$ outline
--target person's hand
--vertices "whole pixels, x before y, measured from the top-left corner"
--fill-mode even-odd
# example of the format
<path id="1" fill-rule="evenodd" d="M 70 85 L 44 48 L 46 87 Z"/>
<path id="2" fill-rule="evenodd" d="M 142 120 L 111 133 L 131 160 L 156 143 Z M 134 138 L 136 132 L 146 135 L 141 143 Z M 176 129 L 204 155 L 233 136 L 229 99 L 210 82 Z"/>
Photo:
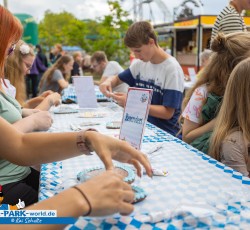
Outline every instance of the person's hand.
<path id="1" fill-rule="evenodd" d="M 23 200 L 22 202 L 20 198 L 19 200 L 19 202 L 20 203 L 16 204 L 16 206 L 18 209 L 22 209 L 25 208 L 25 203 Z"/>
<path id="2" fill-rule="evenodd" d="M 140 165 L 141 163 L 146 170 L 148 176 L 152 177 L 152 171 L 150 163 L 145 154 L 137 150 L 128 143 L 99 133 L 94 131 L 86 131 L 85 133 L 86 143 L 90 144 L 90 149 L 94 150 L 103 162 L 107 170 L 113 169 L 112 159 L 125 163 L 133 164 L 136 169 L 138 176 L 141 176 L 141 169 Z"/>
<path id="3" fill-rule="evenodd" d="M 127 95 L 128 94 L 124 93 L 114 92 L 116 93 L 112 93 L 111 96 L 118 104 L 119 105 L 123 107 L 125 107 L 126 99 L 127 99 Z"/>
<path id="4" fill-rule="evenodd" d="M 50 90 L 46 90 L 48 91 L 45 91 L 41 94 L 39 96 L 44 98 L 54 93 L 54 92 Z"/>
<path id="5" fill-rule="evenodd" d="M 24 106 L 26 108 L 34 108 L 38 106 L 44 99 L 44 97 L 38 96 L 39 97 L 32 98 L 27 101 L 26 102 Z"/>
<path id="6" fill-rule="evenodd" d="M 32 115 L 34 113 L 36 113 L 40 111 L 39 109 L 31 109 L 23 108 L 22 111 L 22 117 L 26 117 Z"/>
<path id="7" fill-rule="evenodd" d="M 112 86 L 110 81 L 108 80 L 105 81 L 99 85 L 99 88 L 102 93 L 107 97 L 110 97 L 110 93 L 112 93 Z"/>
<path id="8" fill-rule="evenodd" d="M 184 80 L 187 81 L 191 81 L 191 79 L 189 75 L 185 74 L 184 75 Z"/>
<path id="9" fill-rule="evenodd" d="M 56 93 L 53 93 L 48 96 L 47 95 L 47 99 L 48 99 L 51 106 L 53 105 L 57 106 L 61 104 L 61 95 L 59 93 L 55 92 Z"/>
<path id="10" fill-rule="evenodd" d="M 36 113 L 35 113 L 30 116 L 30 117 L 33 121 L 34 125 L 34 130 L 40 131 L 44 131 L 48 130 L 51 126 L 53 121 L 51 116 L 49 112 L 47 111 L 41 111 Z"/>
<path id="11" fill-rule="evenodd" d="M 94 85 L 100 86 L 98 85 L 100 85 L 100 81 L 98 80 L 94 80 Z"/>
<path id="12" fill-rule="evenodd" d="M 90 216 L 101 216 L 110 215 L 118 212 L 119 214 L 127 215 L 131 213 L 134 209 L 131 203 L 134 199 L 134 193 L 132 190 L 130 185 L 125 183 L 120 176 L 119 176 L 114 172 L 110 170 L 105 172 L 98 176 L 96 176 L 84 183 L 77 186 L 84 192 L 87 197 L 91 205 L 92 209 Z"/>

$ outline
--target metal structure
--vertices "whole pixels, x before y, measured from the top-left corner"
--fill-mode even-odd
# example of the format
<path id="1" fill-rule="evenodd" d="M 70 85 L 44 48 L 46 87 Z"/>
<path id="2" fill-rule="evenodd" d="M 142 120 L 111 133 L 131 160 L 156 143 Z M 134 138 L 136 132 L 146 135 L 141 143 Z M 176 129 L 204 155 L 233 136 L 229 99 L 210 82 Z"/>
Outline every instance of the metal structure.
<path id="1" fill-rule="evenodd" d="M 196 7 L 200 9 L 200 13 L 198 14 L 203 15 L 204 13 L 203 5 L 204 5 L 201 0 L 184 0 L 180 5 L 174 8 L 173 19 L 174 22 L 177 18 L 177 14 L 178 10 L 184 7 L 186 7 L 187 2 L 188 3 L 191 3 Z"/>
<path id="2" fill-rule="evenodd" d="M 8 8 L 8 0 L 3 0 L 3 4 L 5 8 Z"/>
<path id="3" fill-rule="evenodd" d="M 127 11 L 133 11 L 133 17 L 134 21 L 138 21 L 146 19 L 145 18 L 145 11 L 148 7 L 149 11 L 150 20 L 153 22 L 155 21 L 155 16 L 153 8 L 153 5 L 157 6 L 160 11 L 162 14 L 162 19 L 159 20 L 162 22 L 171 22 L 173 17 L 168 8 L 163 1 L 164 0 L 133 0 L 133 7 L 129 10 Z M 122 1 L 125 2 L 125 0 Z"/>

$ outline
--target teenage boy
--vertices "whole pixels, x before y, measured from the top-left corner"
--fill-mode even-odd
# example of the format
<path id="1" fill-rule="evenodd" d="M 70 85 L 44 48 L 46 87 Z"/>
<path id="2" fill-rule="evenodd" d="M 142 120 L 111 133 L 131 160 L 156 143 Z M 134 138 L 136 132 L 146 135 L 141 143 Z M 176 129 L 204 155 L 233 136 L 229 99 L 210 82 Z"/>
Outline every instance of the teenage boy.
<path id="1" fill-rule="evenodd" d="M 132 63 L 130 67 L 117 76 L 114 76 L 108 79 L 100 85 L 100 89 L 106 96 L 114 98 L 119 104 L 124 106 L 126 99 L 126 94 L 112 93 L 112 88 L 124 82 L 132 87 L 147 88 L 153 89 L 153 95 L 149 113 L 148 121 L 171 134 L 174 135 L 179 131 L 178 120 L 182 101 L 184 86 L 184 75 L 182 69 L 176 59 L 168 54 L 161 48 L 159 46 L 157 42 L 157 37 L 150 23 L 145 21 L 133 23 L 129 28 L 124 39 L 125 44 L 134 54 L 136 59 Z"/>

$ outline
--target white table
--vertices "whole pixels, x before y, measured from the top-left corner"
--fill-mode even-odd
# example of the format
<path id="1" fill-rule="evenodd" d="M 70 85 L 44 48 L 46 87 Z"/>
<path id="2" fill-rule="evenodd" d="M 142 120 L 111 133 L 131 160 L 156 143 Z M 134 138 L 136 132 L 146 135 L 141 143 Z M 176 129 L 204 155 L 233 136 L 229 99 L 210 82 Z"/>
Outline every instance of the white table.
<path id="1" fill-rule="evenodd" d="M 166 169 L 170 174 L 166 177 L 155 177 L 151 179 L 144 175 L 142 179 L 136 178 L 135 184 L 140 186 L 148 193 L 148 197 L 143 201 L 135 205 L 135 210 L 133 214 L 127 217 L 120 217 L 119 215 L 103 218 L 79 218 L 73 226 L 68 226 L 67 229 L 93 229 L 97 228 L 108 229 L 158 229 L 156 228 L 165 229 L 171 228 L 176 229 L 185 229 L 188 225 L 192 228 L 204 227 L 209 228 L 229 227 L 242 226 L 250 228 L 250 202 L 250 180 L 232 169 L 203 154 L 197 150 L 185 143 L 148 123 L 142 145 L 142 151 L 146 152 L 156 144 L 162 143 L 163 147 L 151 161 L 153 167 L 161 169 Z M 54 163 L 42 165 L 39 198 L 41 200 L 45 199 L 77 183 L 76 174 L 86 168 L 102 164 L 97 156 L 92 156 L 82 156 Z M 122 113 L 121 109 L 114 104 L 107 103 L 97 109 L 112 114 L 112 117 L 108 116 L 100 119 L 101 125 L 94 127 L 107 134 L 112 135 L 118 134 L 118 132 L 113 130 L 107 130 L 105 127 L 106 122 L 111 119 L 119 119 Z M 53 126 L 50 131 L 54 132 L 65 131 L 70 131 L 70 123 L 74 122 L 82 122 L 82 119 L 78 118 L 76 114 L 54 115 L 53 116 L 54 121 Z M 158 223 L 149 223 L 145 222 L 149 215 L 158 212 L 165 212 L 167 209 L 170 215 Z"/>

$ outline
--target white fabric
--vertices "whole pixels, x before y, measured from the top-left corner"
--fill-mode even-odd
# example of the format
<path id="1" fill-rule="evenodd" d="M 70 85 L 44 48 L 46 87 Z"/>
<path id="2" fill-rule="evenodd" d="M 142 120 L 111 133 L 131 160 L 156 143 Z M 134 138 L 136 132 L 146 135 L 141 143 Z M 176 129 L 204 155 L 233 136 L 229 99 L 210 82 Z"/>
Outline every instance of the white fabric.
<path id="1" fill-rule="evenodd" d="M 1 79 L 2 89 L 3 87 L 4 92 L 7 92 L 5 93 L 13 98 L 17 97 L 16 96 L 16 88 L 12 85 L 8 79 L 4 79 L 5 83 L 6 83 L 7 87 L 5 85 L 3 81 L 3 79 Z"/>
<path id="2" fill-rule="evenodd" d="M 105 68 L 105 69 L 103 73 L 102 77 L 109 77 L 116 76 L 120 73 L 123 72 L 124 69 L 122 68 L 118 62 L 114 61 L 109 61 Z M 113 88 L 113 91 L 119 92 L 123 92 L 126 93 L 128 89 L 128 85 L 125 83 L 123 83 Z"/>

